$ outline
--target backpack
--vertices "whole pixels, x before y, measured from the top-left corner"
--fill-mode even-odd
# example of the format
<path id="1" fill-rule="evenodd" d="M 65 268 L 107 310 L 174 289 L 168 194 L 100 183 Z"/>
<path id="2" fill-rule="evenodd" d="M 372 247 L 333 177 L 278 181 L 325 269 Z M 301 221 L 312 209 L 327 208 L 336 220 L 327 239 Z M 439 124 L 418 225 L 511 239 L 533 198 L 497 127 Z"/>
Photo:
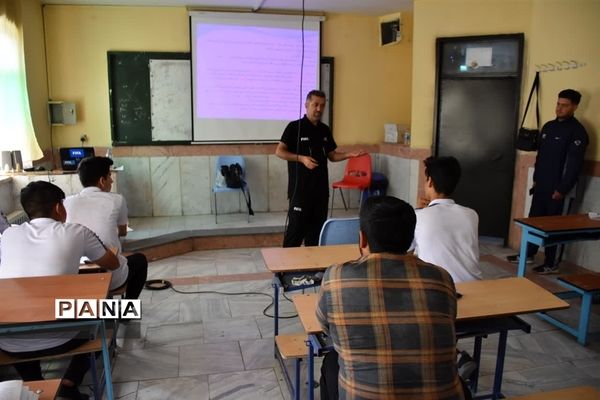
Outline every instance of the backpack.
<path id="1" fill-rule="evenodd" d="M 239 163 L 235 163 L 228 166 L 226 165 L 221 165 L 221 173 L 225 180 L 226 186 L 229 188 L 242 188 L 244 184 L 243 177 L 243 171 Z"/>

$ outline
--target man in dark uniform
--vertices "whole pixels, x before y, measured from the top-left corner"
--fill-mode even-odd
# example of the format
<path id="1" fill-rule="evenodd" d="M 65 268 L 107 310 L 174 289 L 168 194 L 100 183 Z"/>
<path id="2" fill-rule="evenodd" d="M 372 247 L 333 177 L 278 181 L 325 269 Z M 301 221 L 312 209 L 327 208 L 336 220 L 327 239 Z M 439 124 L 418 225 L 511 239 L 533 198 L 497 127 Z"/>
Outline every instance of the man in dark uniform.
<path id="1" fill-rule="evenodd" d="M 327 160 L 335 162 L 362 155 L 363 152 L 344 153 L 336 150 L 337 146 L 328 126 L 320 121 L 326 104 L 325 94 L 321 91 L 314 90 L 308 93 L 305 104 L 306 113 L 302 119 L 290 122 L 284 131 L 275 153 L 279 158 L 288 161 L 288 197 L 289 201 L 288 224 L 284 237 L 283 247 L 299 247 L 303 241 L 306 246 L 317 246 L 321 227 L 327 218 L 329 190 Z"/>
<path id="2" fill-rule="evenodd" d="M 533 186 L 530 191 L 533 195 L 529 217 L 556 215 L 562 215 L 565 197 L 574 187 L 582 170 L 586 148 L 588 144 L 588 136 L 586 130 L 574 116 L 582 95 L 573 89 L 567 89 L 559 92 L 556 108 L 556 119 L 548 122 L 542 128 L 533 178 Z M 557 246 L 547 246 L 545 250 L 545 263 L 532 269 L 539 274 L 549 274 L 558 273 L 558 268 L 555 262 Z M 532 258 L 537 252 L 539 246 L 529 244 L 527 250 L 527 258 Z"/>

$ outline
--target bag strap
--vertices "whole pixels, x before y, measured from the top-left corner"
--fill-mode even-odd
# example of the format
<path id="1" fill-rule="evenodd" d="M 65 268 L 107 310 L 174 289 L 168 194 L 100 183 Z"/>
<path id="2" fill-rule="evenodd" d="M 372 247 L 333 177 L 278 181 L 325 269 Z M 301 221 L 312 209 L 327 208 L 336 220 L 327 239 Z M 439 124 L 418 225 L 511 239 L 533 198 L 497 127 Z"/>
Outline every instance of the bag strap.
<path id="1" fill-rule="evenodd" d="M 523 127 L 526 117 L 531 100 L 534 92 L 536 92 L 536 121 L 538 129 L 540 125 L 539 110 L 539 71 L 536 73 L 528 99 L 521 124 L 521 127 Z"/>

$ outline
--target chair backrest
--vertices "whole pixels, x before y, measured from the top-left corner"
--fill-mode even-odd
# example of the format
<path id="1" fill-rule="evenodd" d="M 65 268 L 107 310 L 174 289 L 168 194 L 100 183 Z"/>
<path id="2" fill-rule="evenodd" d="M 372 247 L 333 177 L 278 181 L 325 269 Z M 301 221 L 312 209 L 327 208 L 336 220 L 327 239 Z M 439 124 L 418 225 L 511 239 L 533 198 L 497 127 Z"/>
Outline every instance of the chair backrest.
<path id="1" fill-rule="evenodd" d="M 369 154 L 365 154 L 361 156 L 348 159 L 345 169 L 344 176 L 344 181 L 353 183 L 354 184 L 362 189 L 367 189 L 370 185 L 372 173 L 371 158 Z"/>
<path id="2" fill-rule="evenodd" d="M 354 218 L 332 218 L 327 220 L 324 224 L 321 231 L 319 239 L 319 245 L 351 244 L 359 244 L 359 217 Z"/>

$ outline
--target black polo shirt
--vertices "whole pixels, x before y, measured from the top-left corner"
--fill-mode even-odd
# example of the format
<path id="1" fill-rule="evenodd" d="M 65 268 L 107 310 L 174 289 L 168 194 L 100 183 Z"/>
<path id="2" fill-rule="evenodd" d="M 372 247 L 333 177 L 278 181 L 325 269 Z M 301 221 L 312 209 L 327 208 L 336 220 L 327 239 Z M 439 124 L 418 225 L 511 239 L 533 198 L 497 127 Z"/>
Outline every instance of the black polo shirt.
<path id="1" fill-rule="evenodd" d="M 294 195 L 294 189 L 297 177 L 298 183 L 294 200 L 303 201 L 311 198 L 312 196 L 327 197 L 329 186 L 328 180 L 327 155 L 337 147 L 330 130 L 328 126 L 321 122 L 316 125 L 312 124 L 309 119 L 305 115 L 302 119 L 290 122 L 285 129 L 280 141 L 285 144 L 290 152 L 300 155 L 311 156 L 319 165 L 311 171 L 300 162 L 288 161 L 288 198 L 291 199 Z M 300 132 L 298 127 L 300 123 Z"/>
<path id="2" fill-rule="evenodd" d="M 539 147 L 536 159 L 533 180 L 535 184 L 534 192 L 542 194 L 552 193 L 556 190 L 565 196 L 574 186 L 583 167 L 585 153 L 588 142 L 588 136 L 586 130 L 574 116 L 561 121 L 557 119 L 548 122 L 543 126 L 540 137 Z"/>

